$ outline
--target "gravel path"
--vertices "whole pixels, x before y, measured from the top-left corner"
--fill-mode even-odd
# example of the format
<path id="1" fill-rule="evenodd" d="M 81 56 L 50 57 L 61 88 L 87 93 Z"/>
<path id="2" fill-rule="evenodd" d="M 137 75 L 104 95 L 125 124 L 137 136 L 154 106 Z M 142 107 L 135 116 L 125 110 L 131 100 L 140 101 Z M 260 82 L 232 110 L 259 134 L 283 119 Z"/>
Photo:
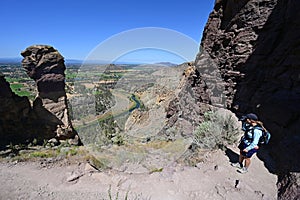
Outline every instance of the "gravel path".
<path id="1" fill-rule="evenodd" d="M 239 174 L 236 169 L 230 166 L 229 159 L 223 151 L 219 150 L 214 152 L 207 154 L 204 162 L 197 164 L 197 167 L 190 167 L 182 166 L 176 163 L 170 163 L 166 166 L 162 166 L 162 171 L 150 173 L 134 173 L 126 171 L 122 172 L 111 170 L 103 172 L 97 171 L 87 163 L 81 163 L 68 165 L 59 163 L 45 164 L 45 162 L 4 163 L 0 163 L 0 199 L 7 200 L 23 199 L 68 200 L 110 199 L 109 196 L 111 193 L 112 199 L 118 199 L 123 200 L 127 194 L 128 199 L 174 200 L 194 200 L 204 199 L 208 200 L 229 199 L 233 199 L 237 200 L 242 199 L 254 200 L 261 199 L 277 199 L 276 176 L 268 172 L 263 163 L 255 155 L 248 173 L 244 174 Z M 142 166 L 136 165 L 137 169 Z"/>

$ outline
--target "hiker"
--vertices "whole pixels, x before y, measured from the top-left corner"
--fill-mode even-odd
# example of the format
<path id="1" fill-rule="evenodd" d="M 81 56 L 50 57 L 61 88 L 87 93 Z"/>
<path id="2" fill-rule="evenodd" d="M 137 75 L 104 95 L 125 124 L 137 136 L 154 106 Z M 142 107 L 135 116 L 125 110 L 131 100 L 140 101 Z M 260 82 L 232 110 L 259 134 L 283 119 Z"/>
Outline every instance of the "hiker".
<path id="1" fill-rule="evenodd" d="M 258 144 L 259 144 L 260 137 L 262 136 L 262 129 L 256 128 L 254 128 L 258 126 L 263 128 L 262 122 L 258 121 L 258 118 L 256 114 L 250 113 L 241 118 L 242 124 L 242 130 L 245 132 L 243 137 L 241 139 L 240 143 L 238 147 L 240 149 L 239 162 L 235 163 L 231 163 L 231 165 L 238 168 L 238 172 L 242 173 L 242 174 L 247 172 L 251 162 L 251 159 L 252 155 L 256 153 L 259 148 Z M 243 165 L 244 160 L 245 161 L 245 165 Z"/>

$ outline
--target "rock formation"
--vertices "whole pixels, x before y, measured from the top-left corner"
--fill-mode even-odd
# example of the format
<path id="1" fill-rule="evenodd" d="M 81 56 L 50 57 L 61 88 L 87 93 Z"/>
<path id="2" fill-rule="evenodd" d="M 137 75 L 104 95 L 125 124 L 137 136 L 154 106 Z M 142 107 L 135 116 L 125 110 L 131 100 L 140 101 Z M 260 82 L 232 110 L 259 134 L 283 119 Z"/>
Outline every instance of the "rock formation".
<path id="1" fill-rule="evenodd" d="M 41 143 L 45 140 L 53 138 L 61 140 L 69 139 L 69 144 L 80 144 L 80 140 L 76 132 L 73 128 L 69 118 L 66 94 L 64 89 L 65 85 L 65 77 L 64 73 L 65 67 L 63 57 L 54 48 L 49 46 L 40 45 L 28 47 L 22 54 L 24 58 L 22 62 L 23 66 L 26 70 L 27 74 L 36 81 L 38 94 L 32 105 L 27 97 L 21 97 L 12 92 L 8 82 L 5 79 L 3 75 L 0 75 L 0 116 L 1 114 L 0 123 L 0 149 L 10 144 L 28 143 L 35 139 Z"/>
<path id="2" fill-rule="evenodd" d="M 25 141 L 33 136 L 34 132 L 27 131 L 28 120 L 30 113 L 31 108 L 30 103 L 27 97 L 20 97 L 14 94 L 11 89 L 8 82 L 5 79 L 3 75 L 0 75 L 0 117 L 0 138 L 1 136 L 0 145 L 0 149 L 4 147 L 12 142 L 19 143 Z"/>
<path id="3" fill-rule="evenodd" d="M 209 110 L 210 99 L 206 92 L 207 88 L 205 82 L 201 80 L 199 71 L 194 65 L 194 63 L 186 63 L 182 65 L 185 69 L 182 75 L 183 75 L 178 87 L 179 92 L 175 94 L 174 98 L 169 104 L 166 110 L 166 117 L 167 119 L 166 124 L 160 132 L 159 134 L 167 137 L 167 139 L 172 140 L 176 139 L 178 135 L 181 136 L 191 136 L 196 125 L 200 123 L 203 117 L 203 113 Z"/>
<path id="4" fill-rule="evenodd" d="M 23 67 L 26 71 L 29 77 L 33 79 L 36 83 L 38 92 L 37 96 L 33 103 L 33 109 L 37 121 L 38 119 L 45 127 L 44 134 L 46 138 L 56 137 L 58 139 L 64 139 L 75 138 L 78 140 L 76 133 L 72 126 L 68 112 L 67 99 L 65 89 L 65 76 L 64 72 L 66 68 L 64 64 L 64 59 L 57 50 L 50 46 L 42 45 L 37 45 L 29 47 L 20 54 L 25 58 L 22 61 Z"/>
<path id="5" fill-rule="evenodd" d="M 211 76 L 211 71 L 202 69 L 207 68 L 207 62 L 203 63 L 203 59 L 209 59 L 213 65 L 217 66 L 216 70 L 221 76 L 222 80 L 215 82 L 222 86 L 224 91 L 213 92 L 207 83 L 206 97 L 208 95 L 211 102 L 222 99 L 221 95 L 225 95 L 225 107 L 230 109 L 238 115 L 249 112 L 257 113 L 272 134 L 271 144 L 264 151 L 268 151 L 276 163 L 275 173 L 278 174 L 278 199 L 300 199 L 300 156 L 296 153 L 300 151 L 300 137 L 299 133 L 300 123 L 300 49 L 299 45 L 300 39 L 300 27 L 299 16 L 300 1 L 296 0 L 216 0 L 214 9 L 210 15 L 204 31 L 199 54 L 196 59 L 195 64 L 200 74 L 201 81 L 210 81 L 206 78 Z M 265 159 L 265 165 L 271 170 L 269 161 Z"/>

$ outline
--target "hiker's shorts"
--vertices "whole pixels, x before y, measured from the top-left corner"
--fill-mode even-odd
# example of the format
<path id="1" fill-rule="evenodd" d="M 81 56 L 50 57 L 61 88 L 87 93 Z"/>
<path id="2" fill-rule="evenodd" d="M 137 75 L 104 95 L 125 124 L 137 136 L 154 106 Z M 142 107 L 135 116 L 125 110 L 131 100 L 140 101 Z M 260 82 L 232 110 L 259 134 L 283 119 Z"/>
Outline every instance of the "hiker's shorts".
<path id="1" fill-rule="evenodd" d="M 243 148 L 244 149 L 248 146 L 242 142 L 241 142 L 238 147 L 241 151 L 241 154 L 246 157 L 249 158 L 251 158 L 253 154 L 255 154 L 257 151 L 257 149 L 252 149 L 247 152 L 243 152 Z"/>

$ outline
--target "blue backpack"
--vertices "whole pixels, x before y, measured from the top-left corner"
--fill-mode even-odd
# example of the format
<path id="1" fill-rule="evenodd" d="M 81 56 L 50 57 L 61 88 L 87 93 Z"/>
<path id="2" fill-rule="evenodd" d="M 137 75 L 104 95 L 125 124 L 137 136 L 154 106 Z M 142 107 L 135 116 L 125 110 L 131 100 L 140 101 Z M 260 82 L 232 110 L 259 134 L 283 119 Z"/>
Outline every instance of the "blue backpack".
<path id="1" fill-rule="evenodd" d="M 262 135 L 259 140 L 258 145 L 260 146 L 265 145 L 269 143 L 271 137 L 271 133 L 269 131 L 262 127 L 258 125 L 256 126 L 252 129 L 250 129 L 252 131 L 252 135 L 255 128 L 256 129 L 257 129 L 262 131 Z M 249 129 L 250 125 L 248 124 L 244 121 L 242 123 L 242 130 L 246 132 L 250 130 Z"/>
<path id="2" fill-rule="evenodd" d="M 254 129 L 258 129 L 262 131 L 262 136 L 260 137 L 258 145 L 261 146 L 261 145 L 265 145 L 269 143 L 271 137 L 271 133 L 267 130 L 264 128 L 260 126 L 255 126 Z"/>

